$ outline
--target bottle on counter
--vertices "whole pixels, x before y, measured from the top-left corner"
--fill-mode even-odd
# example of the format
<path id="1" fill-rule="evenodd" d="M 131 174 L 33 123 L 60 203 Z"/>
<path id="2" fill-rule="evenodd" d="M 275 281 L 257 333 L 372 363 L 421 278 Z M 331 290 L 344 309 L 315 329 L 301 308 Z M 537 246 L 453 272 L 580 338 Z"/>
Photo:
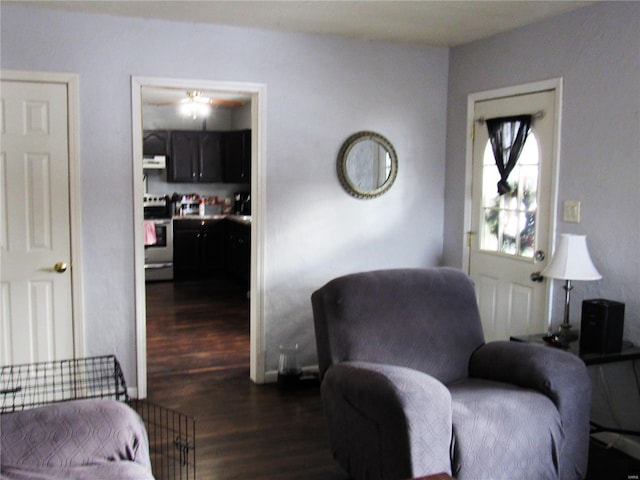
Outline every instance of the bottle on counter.
<path id="1" fill-rule="evenodd" d="M 231 197 L 226 197 L 224 200 L 222 208 L 222 213 L 224 214 L 228 214 L 232 213 L 233 205 L 233 198 Z"/>
<path id="2" fill-rule="evenodd" d="M 206 206 L 205 199 L 203 198 L 201 198 L 199 203 L 199 207 L 198 210 L 199 216 L 205 216 L 206 210 Z"/>

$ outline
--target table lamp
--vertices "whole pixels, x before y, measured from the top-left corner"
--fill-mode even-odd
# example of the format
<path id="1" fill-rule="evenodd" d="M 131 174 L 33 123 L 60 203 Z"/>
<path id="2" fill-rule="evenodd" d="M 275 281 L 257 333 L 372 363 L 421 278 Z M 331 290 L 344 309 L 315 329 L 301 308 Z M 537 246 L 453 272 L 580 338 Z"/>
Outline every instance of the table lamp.
<path id="1" fill-rule="evenodd" d="M 570 310 L 570 293 L 573 287 L 571 282 L 575 280 L 589 281 L 601 279 L 602 277 L 595 267 L 591 259 L 587 247 L 585 235 L 561 234 L 556 250 L 548 266 L 542 271 L 541 275 L 548 278 L 565 280 L 564 288 L 565 292 L 564 321 L 560 326 L 560 335 L 564 341 L 574 340 L 579 336 L 571 332 L 571 325 L 569 320 Z"/>

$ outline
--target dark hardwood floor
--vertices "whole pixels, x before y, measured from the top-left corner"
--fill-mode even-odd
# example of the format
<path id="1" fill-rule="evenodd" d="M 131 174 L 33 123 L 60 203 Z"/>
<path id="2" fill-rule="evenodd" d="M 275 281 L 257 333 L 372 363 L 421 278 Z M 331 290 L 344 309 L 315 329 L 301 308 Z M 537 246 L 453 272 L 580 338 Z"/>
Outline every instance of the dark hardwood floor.
<path id="1" fill-rule="evenodd" d="M 254 385 L 249 378 L 249 302 L 243 289 L 224 281 L 201 282 L 163 282 L 147 284 L 148 399 L 196 418 L 196 463 L 198 480 L 268 479 L 279 480 L 344 480 L 348 478 L 332 459 L 317 384 L 305 384 L 298 391 L 280 392 L 275 385 Z"/>
<path id="2" fill-rule="evenodd" d="M 317 383 L 306 384 L 296 391 L 282 392 L 273 385 L 255 385 L 249 379 L 249 304 L 245 290 L 224 279 L 198 282 L 160 282 L 147 284 L 148 390 L 149 400 L 192 416 L 196 418 L 196 460 L 198 480 L 272 479 L 277 480 L 347 480 L 348 476 L 335 464 L 330 453 L 326 428 Z M 640 461 L 594 443 L 591 447 L 588 480 L 626 480 L 640 477 Z"/>
<path id="3" fill-rule="evenodd" d="M 249 376 L 249 303 L 245 290 L 234 283 L 221 278 L 204 281 L 192 281 L 147 283 L 147 331 L 148 381 L 150 388 L 157 384 L 161 385 L 164 378 L 171 375 L 192 375 L 197 373 L 218 372 L 224 376 Z"/>

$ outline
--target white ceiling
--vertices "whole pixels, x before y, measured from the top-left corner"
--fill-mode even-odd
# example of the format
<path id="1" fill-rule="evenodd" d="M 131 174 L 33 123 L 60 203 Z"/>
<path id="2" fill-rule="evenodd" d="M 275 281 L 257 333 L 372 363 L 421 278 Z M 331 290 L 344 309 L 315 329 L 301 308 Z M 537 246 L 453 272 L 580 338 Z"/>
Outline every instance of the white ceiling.
<path id="1" fill-rule="evenodd" d="M 426 0 L 367 0 L 361 1 L 300 0 L 226 1 L 221 0 L 107 1 L 8 1 L 1 3 L 18 3 L 47 8 L 58 8 L 71 11 L 192 22 L 240 26 L 283 31 L 338 35 L 364 39 L 412 42 L 436 46 L 452 47 L 487 37 L 585 6 L 594 1 L 526 0 L 450 0 L 446 1 Z"/>

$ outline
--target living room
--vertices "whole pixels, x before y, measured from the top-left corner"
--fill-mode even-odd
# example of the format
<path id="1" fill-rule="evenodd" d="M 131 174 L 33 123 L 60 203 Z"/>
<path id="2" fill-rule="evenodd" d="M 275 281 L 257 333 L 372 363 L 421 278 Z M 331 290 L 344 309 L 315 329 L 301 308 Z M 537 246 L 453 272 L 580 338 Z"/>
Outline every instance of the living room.
<path id="1" fill-rule="evenodd" d="M 610 298 L 626 304 L 624 338 L 640 344 L 640 262 L 636 240 L 640 232 L 638 146 L 640 4 L 633 2 L 600 2 L 485 39 L 450 47 L 270 31 L 250 28 L 88 14 L 2 2 L 2 69 L 77 73 L 80 81 L 79 137 L 84 337 L 84 354 L 117 353 L 130 385 L 137 386 L 136 314 L 131 104 L 131 75 L 257 83 L 267 85 L 264 212 L 264 271 L 261 278 L 263 345 L 258 353 L 262 374 L 277 370 L 279 344 L 298 343 L 302 365 L 317 365 L 310 298 L 315 289 L 342 273 L 393 267 L 465 266 L 466 144 L 468 96 L 472 93 L 562 77 L 563 83 L 558 199 L 582 201 L 581 223 L 558 222 L 556 233 L 585 234 L 602 281 L 580 283 L 574 292 L 574 306 L 589 298 Z M 359 201 L 345 194 L 335 176 L 335 159 L 342 141 L 353 132 L 366 129 L 379 131 L 393 142 L 400 161 L 395 187 L 375 201 Z M 613 396 L 626 427 L 639 424 L 638 409 L 627 405 L 628 395 Z M 552 303 L 554 323 L 562 316 L 562 290 L 556 287 Z M 629 370 L 613 373 L 612 385 L 628 385 Z"/>

